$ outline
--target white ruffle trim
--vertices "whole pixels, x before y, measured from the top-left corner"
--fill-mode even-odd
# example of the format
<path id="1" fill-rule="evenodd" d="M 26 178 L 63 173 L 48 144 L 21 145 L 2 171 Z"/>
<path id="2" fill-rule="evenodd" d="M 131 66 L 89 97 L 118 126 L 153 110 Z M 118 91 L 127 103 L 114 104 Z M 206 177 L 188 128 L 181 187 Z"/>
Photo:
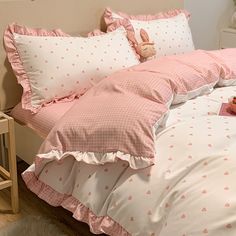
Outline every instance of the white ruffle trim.
<path id="1" fill-rule="evenodd" d="M 88 164 L 97 165 L 103 165 L 107 163 L 113 163 L 118 161 L 119 159 L 128 162 L 129 166 L 133 169 L 142 169 L 150 166 L 155 164 L 154 162 L 154 158 L 141 157 L 133 156 L 129 154 L 126 154 L 120 151 L 107 153 L 82 152 L 78 151 L 63 152 L 59 150 L 53 150 L 49 152 L 44 154 L 38 154 L 35 161 L 36 165 L 40 163 L 41 163 L 44 164 L 55 160 L 58 161 L 64 161 L 62 160 L 69 156 L 73 156 L 78 162 L 82 161 Z M 42 159 L 43 159 L 43 163 L 42 163 Z"/>

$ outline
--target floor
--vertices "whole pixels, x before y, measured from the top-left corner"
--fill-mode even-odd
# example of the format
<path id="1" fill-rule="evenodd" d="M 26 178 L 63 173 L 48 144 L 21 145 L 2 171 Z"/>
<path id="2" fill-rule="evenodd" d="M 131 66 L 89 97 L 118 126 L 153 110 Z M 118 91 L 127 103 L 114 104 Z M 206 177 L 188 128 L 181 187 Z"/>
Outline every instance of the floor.
<path id="1" fill-rule="evenodd" d="M 27 164 L 23 162 L 18 162 L 18 177 L 19 187 L 20 205 L 20 209 L 21 209 L 20 213 L 15 215 L 11 213 L 10 208 L 10 191 L 7 189 L 0 191 L 0 228 L 10 223 L 11 222 L 16 221 L 28 215 L 33 215 L 42 216 L 46 217 L 50 219 L 56 224 L 69 236 L 90 236 L 95 235 L 90 233 L 87 225 L 83 223 L 78 222 L 72 217 L 71 213 L 60 207 L 52 207 L 40 199 L 34 194 L 27 189 L 20 175 L 27 167 Z"/>

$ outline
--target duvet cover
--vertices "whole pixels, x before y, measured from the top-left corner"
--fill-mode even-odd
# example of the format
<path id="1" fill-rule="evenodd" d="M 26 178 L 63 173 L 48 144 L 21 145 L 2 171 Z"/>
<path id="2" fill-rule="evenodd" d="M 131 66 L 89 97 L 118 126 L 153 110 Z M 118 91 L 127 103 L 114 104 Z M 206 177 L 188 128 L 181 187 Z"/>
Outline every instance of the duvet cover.
<path id="1" fill-rule="evenodd" d="M 88 223 L 92 232 L 98 234 L 103 232 L 109 235 L 154 235 L 159 236 L 218 235 L 236 235 L 236 187 L 234 183 L 236 175 L 236 134 L 235 117 L 218 116 L 221 103 L 236 93 L 236 67 L 235 63 L 236 49 L 209 52 L 199 51 L 184 55 L 168 57 L 151 61 L 114 74 L 100 83 L 83 96 L 62 118 L 51 131 L 39 151 L 34 164 L 23 173 L 23 177 L 29 189 L 53 206 L 62 206 L 72 212 L 74 218 Z M 230 86 L 221 88 L 215 86 Z"/>

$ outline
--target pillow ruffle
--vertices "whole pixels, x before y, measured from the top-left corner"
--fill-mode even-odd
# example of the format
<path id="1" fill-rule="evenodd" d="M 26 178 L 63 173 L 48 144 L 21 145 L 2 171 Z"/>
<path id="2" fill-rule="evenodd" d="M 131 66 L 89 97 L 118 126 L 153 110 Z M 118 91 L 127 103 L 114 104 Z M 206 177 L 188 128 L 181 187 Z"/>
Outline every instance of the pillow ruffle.
<path id="1" fill-rule="evenodd" d="M 122 18 L 124 18 L 130 20 L 151 21 L 149 20 L 152 20 L 161 19 L 173 17 L 178 15 L 182 13 L 184 13 L 187 19 L 191 18 L 190 17 L 190 13 L 187 10 L 183 9 L 175 9 L 164 12 L 160 12 L 156 14 L 152 15 L 151 14 L 145 15 L 129 15 L 125 13 L 121 12 L 115 12 L 109 7 L 107 7 L 104 12 L 104 16 L 103 16 L 107 27 L 108 27 L 115 22 L 113 21 L 119 20 L 117 17 L 116 20 L 113 16 L 113 12 Z"/>
<path id="2" fill-rule="evenodd" d="M 124 18 L 125 19 L 119 19 L 115 20 L 112 24 L 110 24 L 107 30 L 107 32 L 110 32 L 115 30 L 120 27 L 124 27 L 126 31 L 130 31 L 134 32 L 134 29 L 131 23 L 128 19 Z"/>
<path id="3" fill-rule="evenodd" d="M 92 31 L 87 34 L 88 37 L 98 36 L 106 34 L 106 33 L 98 29 L 96 29 Z"/>
<path id="4" fill-rule="evenodd" d="M 107 32 L 111 32 L 116 30 L 117 28 L 122 27 L 127 31 L 125 32 L 133 32 L 133 33 L 135 32 L 133 27 L 129 20 L 127 19 L 119 19 L 115 21 L 107 28 Z M 128 37 L 128 39 L 130 44 L 132 48 L 138 59 L 139 60 L 140 60 L 140 56 L 137 52 L 134 45 L 133 44 L 129 39 Z"/>

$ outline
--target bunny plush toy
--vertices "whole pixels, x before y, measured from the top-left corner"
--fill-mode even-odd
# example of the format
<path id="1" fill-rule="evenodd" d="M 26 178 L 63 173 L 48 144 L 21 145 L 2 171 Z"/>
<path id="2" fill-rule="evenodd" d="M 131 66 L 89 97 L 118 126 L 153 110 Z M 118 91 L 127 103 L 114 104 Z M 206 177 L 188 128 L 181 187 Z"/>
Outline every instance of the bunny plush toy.
<path id="1" fill-rule="evenodd" d="M 144 29 L 141 29 L 140 31 L 140 35 L 143 42 L 139 43 L 138 42 L 135 37 L 135 36 L 134 32 L 130 32 L 130 30 L 127 34 L 128 39 L 132 42 L 137 53 L 140 57 L 141 61 L 144 62 L 144 61 L 152 59 L 156 54 L 156 50 L 154 44 L 154 43 L 149 41 L 149 37 L 147 33 Z"/>

